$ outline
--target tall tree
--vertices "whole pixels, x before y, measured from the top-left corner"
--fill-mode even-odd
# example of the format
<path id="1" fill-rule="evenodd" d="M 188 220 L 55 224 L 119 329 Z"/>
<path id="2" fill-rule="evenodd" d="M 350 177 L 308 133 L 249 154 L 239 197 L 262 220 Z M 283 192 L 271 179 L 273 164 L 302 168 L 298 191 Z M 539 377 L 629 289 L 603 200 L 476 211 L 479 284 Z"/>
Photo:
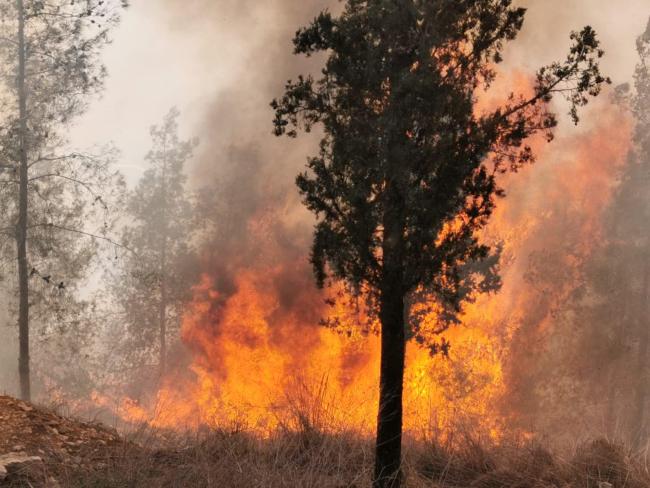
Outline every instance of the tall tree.
<path id="1" fill-rule="evenodd" d="M 650 21 L 646 32 L 638 38 L 636 43 L 639 60 L 634 75 L 634 87 L 628 100 L 635 122 L 632 150 L 609 210 L 606 232 L 607 239 L 594 260 L 587 268 L 591 303 L 584 309 L 593 317 L 579 347 L 584 347 L 585 341 L 591 341 L 585 346 L 594 352 L 590 355 L 592 362 L 609 368 L 608 394 L 605 409 L 610 431 L 621 430 L 621 419 L 628 419 L 627 438 L 638 448 L 648 433 L 648 421 L 646 417 L 648 390 L 650 383 L 650 324 L 648 319 L 650 295 L 650 193 Z M 631 378 L 623 373 L 630 361 L 635 365 L 635 375 Z M 578 320 L 584 320 L 584 316 L 578 316 Z M 601 382 L 599 378 L 594 378 L 594 382 Z"/>
<path id="2" fill-rule="evenodd" d="M 16 0 L 12 2 L 4 2 L 0 9 L 0 37 L 3 66 L 2 109 L 2 149 L 5 166 L 12 168 L 17 176 L 15 182 L 15 211 L 8 214 L 13 221 L 16 251 L 19 301 L 18 320 L 20 352 L 19 357 L 19 372 L 22 398 L 28 400 L 31 396 L 30 363 L 30 266 L 29 262 L 31 231 L 37 228 L 48 227 L 49 231 L 72 232 L 84 232 L 80 229 L 68 228 L 55 220 L 41 222 L 30 208 L 30 200 L 46 193 L 45 189 L 64 181 L 76 187 L 70 191 L 73 195 L 80 188 L 93 194 L 91 183 L 80 178 L 96 169 L 95 160 L 82 153 L 62 154 L 61 150 L 64 146 L 63 131 L 68 123 L 84 111 L 90 97 L 101 90 L 106 73 L 100 59 L 100 49 L 108 40 L 108 32 L 118 19 L 118 10 L 126 3 L 95 0 L 67 1 Z M 94 194 L 94 202 L 101 202 L 101 196 Z"/>
<path id="3" fill-rule="evenodd" d="M 124 240 L 133 252 L 126 257 L 113 282 L 113 292 L 124 315 L 123 322 L 129 328 L 121 347 L 133 367 L 147 366 L 156 356 L 159 377 L 165 374 L 170 333 L 178 331 L 184 303 L 189 297 L 188 293 L 196 279 L 197 266 L 192 244 L 195 228 L 193 224 L 193 202 L 186 185 L 185 164 L 190 159 L 197 144 L 197 140 L 180 140 L 178 132 L 178 110 L 174 108 L 165 116 L 162 124 L 151 128 L 152 148 L 145 158 L 149 166 L 127 202 L 127 214 L 130 222 L 125 229 Z"/>
<path id="4" fill-rule="evenodd" d="M 572 238 L 580 236 L 574 232 L 584 226 L 585 212 L 592 213 L 593 209 L 562 206 L 562 213 L 552 217 L 554 223 L 564 229 L 566 233 L 550 232 L 562 240 L 564 247 L 547 242 L 542 251 L 534 251 L 529 257 L 529 267 L 526 276 L 530 284 L 541 289 L 552 287 L 554 291 L 538 301 L 521 330 L 520 341 L 531 340 L 532 326 L 542 321 L 535 313 L 535 308 L 544 315 L 552 311 L 554 326 L 545 332 L 546 347 L 537 349 L 536 354 L 524 353 L 529 359 L 522 363 L 523 355 L 511 363 L 525 372 L 525 384 L 518 384 L 516 397 L 508 402 L 518 404 L 522 424 L 553 435 L 556 441 L 569 441 L 588 430 L 590 435 L 602 435 L 623 440 L 641 450 L 648 437 L 648 389 L 650 385 L 650 341 L 648 321 L 650 282 L 650 189 L 649 185 L 650 165 L 649 123 L 650 119 L 650 23 L 646 32 L 637 39 L 638 63 L 635 70 L 633 88 L 628 84 L 620 85 L 613 94 L 611 110 L 629 110 L 634 126 L 626 163 L 621 170 L 617 181 L 612 180 L 612 198 L 602 217 L 602 229 L 589 247 L 579 246 L 568 252 Z"/>
<path id="5" fill-rule="evenodd" d="M 546 398 L 548 389 L 538 388 L 539 395 L 530 395 L 547 417 L 549 408 L 562 412 L 576 412 L 575 405 L 580 402 L 579 415 L 583 422 L 587 411 L 594 415 L 586 422 L 598 430 L 605 420 L 604 429 L 610 437 L 618 437 L 641 449 L 648 435 L 648 389 L 650 385 L 650 325 L 648 321 L 650 298 L 650 189 L 650 22 L 647 31 L 636 40 L 639 62 L 635 68 L 633 89 L 627 84 L 617 87 L 615 101 L 631 112 L 634 128 L 630 151 L 604 218 L 602 238 L 594 247 L 593 255 L 577 269 L 582 273 L 573 291 L 555 312 L 556 320 L 564 320 L 567 327 L 562 327 L 555 336 L 555 343 L 536 362 L 537 371 L 549 371 L 549 365 L 562 365 L 553 369 L 553 374 L 542 376 L 547 383 L 567 385 L 572 393 L 561 398 Z M 549 277 L 547 260 L 536 264 L 549 282 L 557 282 L 558 274 Z M 631 364 L 634 368 L 634 375 L 627 374 Z"/>
<path id="6" fill-rule="evenodd" d="M 648 187 L 650 171 L 650 20 L 646 32 L 637 39 L 637 49 L 640 59 L 635 72 L 635 92 L 633 100 L 633 110 L 636 121 L 634 141 L 635 145 L 634 164 L 632 171 L 637 173 L 638 177 L 633 179 L 640 187 L 631 192 L 635 197 L 634 213 L 640 217 L 636 226 L 630 230 L 630 238 L 636 246 L 642 275 L 639 291 L 637 366 L 638 378 L 635 397 L 632 429 L 634 442 L 639 448 L 643 435 L 647 434 L 647 422 L 646 416 L 649 378 L 650 320 L 649 322 L 650 302 L 650 232 L 647 227 L 650 217 L 650 191 Z"/>
<path id="7" fill-rule="evenodd" d="M 308 160 L 309 171 L 296 179 L 306 205 L 318 218 L 311 258 L 319 285 L 331 280 L 342 280 L 354 291 L 367 293 L 381 324 L 381 357 L 374 485 L 378 487 L 399 487 L 401 478 L 402 397 L 406 339 L 419 333 L 409 325 L 411 297 L 424 292 L 435 299 L 440 310 L 440 331 L 445 328 L 473 294 L 494 287 L 494 271 L 476 274 L 474 265 L 492 256 L 489 247 L 479 242 L 477 231 L 487 223 L 495 205 L 495 198 L 503 194 L 497 182 L 497 174 L 517 169 L 534 158 L 526 139 L 541 131 L 550 141 L 557 120 L 548 106 L 555 94 L 563 94 L 569 101 L 574 122 L 578 122 L 577 108 L 586 104 L 589 96 L 597 95 L 606 79 L 600 74 L 597 59 L 604 55 L 590 26 L 571 35 L 572 45 L 566 60 L 538 70 L 532 95 L 512 95 L 498 108 L 481 111 L 477 105 L 477 92 L 494 82 L 505 42 L 514 40 L 523 25 L 526 9 L 513 7 L 510 0 L 421 1 L 417 0 L 348 0 L 340 17 L 323 11 L 308 27 L 299 30 L 294 40 L 295 53 L 310 55 L 322 51 L 329 55 L 321 77 L 303 76 L 287 84 L 284 96 L 273 102 L 275 134 L 296 137 L 298 129 L 321 125 L 324 132 L 319 155 Z M 448 349 L 445 342 L 431 345 L 433 351 Z"/>

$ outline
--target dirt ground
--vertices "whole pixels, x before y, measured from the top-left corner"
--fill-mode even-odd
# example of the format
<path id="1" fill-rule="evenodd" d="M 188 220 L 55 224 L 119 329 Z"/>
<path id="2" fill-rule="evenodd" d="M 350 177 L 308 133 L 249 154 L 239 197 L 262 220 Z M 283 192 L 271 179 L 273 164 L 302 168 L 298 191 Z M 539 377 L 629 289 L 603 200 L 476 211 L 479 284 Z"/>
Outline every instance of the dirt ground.
<path id="1" fill-rule="evenodd" d="M 0 396 L 0 488 L 293 488 L 362 488 L 370 486 L 373 457 L 372 440 L 353 433 L 326 433 L 312 427 L 297 431 L 280 431 L 268 438 L 256 436 L 252 432 L 213 430 L 184 434 L 157 431 L 146 427 L 122 437 L 114 430 L 97 423 L 78 421 L 9 397 Z M 404 462 L 405 488 L 650 488 L 650 463 L 646 454 L 634 454 L 621 445 L 602 439 L 580 444 L 567 458 L 536 444 L 485 444 L 469 440 L 453 448 L 429 439 L 405 442 Z"/>
<path id="2" fill-rule="evenodd" d="M 5 469 L 0 468 L 0 486 L 59 486 L 58 479 L 78 470 L 101 470 L 106 460 L 133 446 L 127 446 L 116 431 L 96 423 L 86 423 L 62 417 L 54 413 L 6 396 L 0 396 L 0 466 L 5 465 Z"/>

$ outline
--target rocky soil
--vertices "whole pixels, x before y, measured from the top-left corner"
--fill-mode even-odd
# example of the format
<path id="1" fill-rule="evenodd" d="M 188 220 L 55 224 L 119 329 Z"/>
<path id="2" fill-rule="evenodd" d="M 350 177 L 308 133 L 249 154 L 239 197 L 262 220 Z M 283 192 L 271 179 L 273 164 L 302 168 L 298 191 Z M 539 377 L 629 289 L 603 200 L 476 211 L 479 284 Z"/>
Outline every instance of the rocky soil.
<path id="1" fill-rule="evenodd" d="M 99 424 L 75 421 L 10 397 L 0 396 L 0 486 L 33 486 L 54 487 L 61 486 L 59 479 L 68 477 L 71 472 L 102 470 L 107 461 L 124 451 L 128 447 L 115 431 Z"/>

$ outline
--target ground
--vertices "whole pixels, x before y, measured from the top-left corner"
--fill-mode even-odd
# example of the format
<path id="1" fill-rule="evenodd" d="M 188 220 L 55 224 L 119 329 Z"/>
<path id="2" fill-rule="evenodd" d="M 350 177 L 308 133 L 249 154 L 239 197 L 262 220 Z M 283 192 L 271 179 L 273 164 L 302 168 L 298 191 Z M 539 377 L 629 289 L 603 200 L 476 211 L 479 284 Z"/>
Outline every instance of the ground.
<path id="1" fill-rule="evenodd" d="M 202 431 L 182 434 L 152 430 L 143 425 L 126 436 L 100 424 L 78 421 L 12 398 L 0 396 L 0 487 L 17 488 L 252 488 L 365 488 L 370 486 L 373 456 L 372 440 L 350 432 L 325 433 L 305 422 L 297 429 L 280 429 L 272 435 L 260 436 L 243 429 L 221 430 L 206 429 Z M 650 479 L 647 458 L 643 453 L 633 453 L 621 445 L 602 439 L 580 445 L 573 452 L 560 455 L 535 443 L 482 443 L 468 437 L 454 446 L 430 440 L 406 440 L 404 454 L 405 488 L 650 488 Z"/>
<path id="2" fill-rule="evenodd" d="M 80 422 L 62 417 L 54 413 L 6 396 L 0 396 L 0 464 L 11 464 L 5 475 L 0 468 L 0 484 L 20 486 L 58 486 L 59 480 L 76 471 L 103 469 L 102 463 L 114 453 L 124 451 L 126 444 L 115 431 L 100 424 Z"/>

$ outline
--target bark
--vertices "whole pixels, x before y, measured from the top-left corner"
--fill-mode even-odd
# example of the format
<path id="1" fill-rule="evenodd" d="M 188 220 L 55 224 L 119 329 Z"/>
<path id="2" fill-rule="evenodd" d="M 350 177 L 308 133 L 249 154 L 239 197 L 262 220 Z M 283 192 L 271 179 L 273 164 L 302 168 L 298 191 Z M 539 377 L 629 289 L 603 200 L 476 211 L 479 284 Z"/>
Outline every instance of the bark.
<path id="1" fill-rule="evenodd" d="M 26 57 L 24 29 L 25 25 L 23 0 L 17 0 L 18 26 L 18 76 L 17 80 L 19 111 L 19 213 L 16 231 L 17 258 L 19 289 L 19 315 L 18 319 L 19 333 L 19 370 L 21 393 L 21 399 L 31 401 L 29 325 L 29 292 L 27 254 L 28 200 L 28 171 L 27 148 L 27 95 L 25 85 L 25 71 Z"/>
<path id="2" fill-rule="evenodd" d="M 167 346 L 166 341 L 167 329 L 166 324 L 167 302 L 167 293 L 165 275 L 161 274 L 161 298 L 159 306 L 159 326 L 160 358 L 159 357 L 160 364 L 160 374 L 161 378 L 165 375 L 166 369 Z M 162 258 L 164 264 L 166 253 L 166 245 L 163 245 L 163 251 Z"/>
<path id="3" fill-rule="evenodd" d="M 617 373 L 617 364 L 615 363 L 611 365 L 609 372 L 608 379 L 607 397 L 604 420 L 605 422 L 605 428 L 606 434 L 609 439 L 613 439 L 616 434 L 616 427 L 617 421 L 616 417 L 618 388 L 617 381 L 618 376 Z"/>
<path id="4" fill-rule="evenodd" d="M 166 317 L 167 309 L 167 296 L 166 271 L 168 230 L 167 229 L 167 180 L 167 164 L 166 139 L 163 148 L 163 154 L 161 184 L 161 224 L 162 228 L 160 262 L 160 277 L 161 281 L 160 288 L 159 319 L 159 335 L 160 357 L 159 361 L 160 375 L 161 380 L 164 376 L 166 371 L 167 345 L 166 339 L 167 331 Z"/>
<path id="5" fill-rule="evenodd" d="M 403 414 L 402 404 L 405 357 L 404 282 L 402 265 L 403 237 L 404 224 L 399 214 L 399 206 L 392 197 L 384 219 L 383 272 L 380 294 L 381 349 L 379 406 L 377 426 L 375 470 L 373 488 L 398 488 L 401 484 L 401 449 Z"/>
<path id="6" fill-rule="evenodd" d="M 401 478 L 401 449 L 403 414 L 402 398 L 405 355 L 405 342 L 403 309 L 404 301 L 402 296 L 396 294 L 382 299 L 381 312 L 382 331 L 381 344 L 380 387 L 379 409 L 377 427 L 375 474 L 374 488 L 396 488 L 400 486 Z"/>
<path id="7" fill-rule="evenodd" d="M 620 382 L 625 373 L 624 369 L 627 364 L 624 357 L 621 357 L 622 352 L 617 349 L 615 358 L 611 361 L 608 378 L 608 389 L 605 413 L 605 427 L 608 438 L 613 439 L 621 435 L 625 435 L 625 429 L 621 430 L 621 424 L 619 400 L 621 387 Z M 619 342 L 615 344 L 617 348 L 623 348 L 630 340 L 631 331 L 634 328 L 633 309 L 630 298 L 631 291 L 627 287 L 621 291 L 623 303 L 620 313 L 620 318 L 612 317 L 612 324 L 620 324 L 619 328 L 620 330 L 616 335 Z"/>
<path id="8" fill-rule="evenodd" d="M 639 343 L 637 361 L 637 380 L 632 427 L 632 437 L 635 448 L 642 448 L 642 443 L 646 438 L 646 404 L 648 385 L 648 354 L 650 343 L 650 324 L 648 324 L 648 303 L 650 287 L 650 263 L 646 262 L 644 270 L 643 283 L 640 297 L 639 324 Z"/>

